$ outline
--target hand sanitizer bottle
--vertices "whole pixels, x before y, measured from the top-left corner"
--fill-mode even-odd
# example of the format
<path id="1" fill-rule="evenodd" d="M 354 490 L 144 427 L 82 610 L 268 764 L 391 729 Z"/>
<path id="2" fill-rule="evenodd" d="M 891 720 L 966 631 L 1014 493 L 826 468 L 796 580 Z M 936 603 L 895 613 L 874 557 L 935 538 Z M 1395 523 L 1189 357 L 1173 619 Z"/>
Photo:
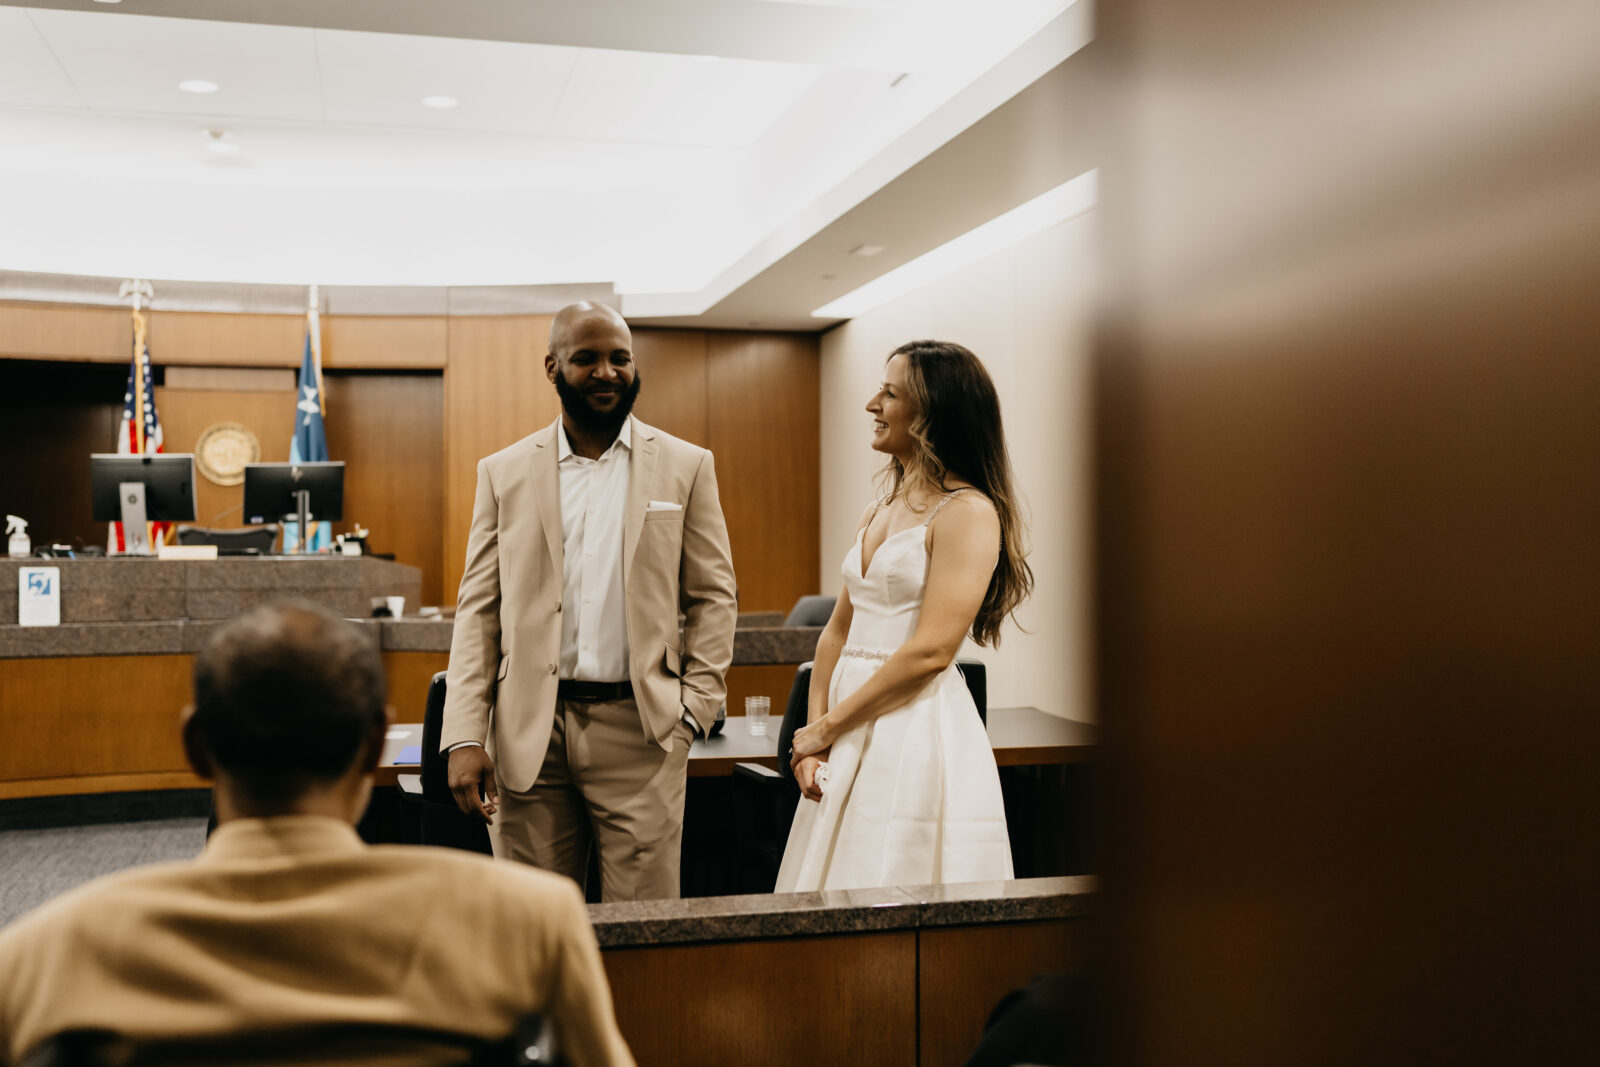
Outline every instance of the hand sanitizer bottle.
<path id="1" fill-rule="evenodd" d="M 27 559 L 31 554 L 31 542 L 26 530 L 27 522 L 16 515 L 7 515 L 8 555 L 14 559 Z"/>

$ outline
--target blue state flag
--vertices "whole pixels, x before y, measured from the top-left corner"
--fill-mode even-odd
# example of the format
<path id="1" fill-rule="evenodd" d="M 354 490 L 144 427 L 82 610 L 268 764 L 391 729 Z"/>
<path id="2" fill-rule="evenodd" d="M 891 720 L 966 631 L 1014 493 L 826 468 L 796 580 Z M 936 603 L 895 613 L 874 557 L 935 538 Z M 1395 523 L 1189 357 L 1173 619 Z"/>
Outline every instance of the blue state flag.
<path id="1" fill-rule="evenodd" d="M 294 431 L 291 441 L 290 462 L 325 461 L 329 459 L 324 426 L 324 403 L 319 355 L 314 349 L 312 332 L 308 330 L 299 378 Z M 331 524 L 324 521 L 311 523 L 311 535 L 308 546 L 313 551 L 331 544 Z M 297 522 L 285 522 L 283 534 L 283 547 L 286 552 L 298 544 Z"/>

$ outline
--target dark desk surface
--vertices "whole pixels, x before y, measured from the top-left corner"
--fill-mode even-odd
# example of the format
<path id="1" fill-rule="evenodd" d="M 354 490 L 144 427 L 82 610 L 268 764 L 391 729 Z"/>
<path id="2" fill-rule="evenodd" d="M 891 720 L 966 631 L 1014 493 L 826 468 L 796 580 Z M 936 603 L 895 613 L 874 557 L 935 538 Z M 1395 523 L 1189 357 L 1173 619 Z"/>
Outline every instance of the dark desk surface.
<path id="1" fill-rule="evenodd" d="M 1031 706 L 988 709 L 988 732 L 998 766 L 1077 763 L 1092 760 L 1097 741 L 1097 727 L 1047 714 Z M 766 736 L 750 736 L 744 716 L 729 717 L 720 736 L 696 741 L 690 752 L 689 777 L 715 777 L 731 775 L 735 763 L 746 762 L 776 768 L 779 718 L 769 718 Z M 378 784 L 395 785 L 398 773 L 416 773 L 417 764 L 398 762 L 402 749 L 420 744 L 422 729 L 420 724 L 396 724 L 390 728 L 377 775 Z"/>

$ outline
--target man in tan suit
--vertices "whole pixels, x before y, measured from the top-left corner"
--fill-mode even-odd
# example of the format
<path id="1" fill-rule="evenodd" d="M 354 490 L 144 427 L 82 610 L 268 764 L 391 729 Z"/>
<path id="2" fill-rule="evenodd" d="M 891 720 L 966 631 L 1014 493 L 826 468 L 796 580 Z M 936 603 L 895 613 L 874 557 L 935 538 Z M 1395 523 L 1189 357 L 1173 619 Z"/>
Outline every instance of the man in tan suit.
<path id="1" fill-rule="evenodd" d="M 620 315 L 604 305 L 586 302 L 563 308 L 553 319 L 545 369 L 562 402 L 561 419 L 479 463 L 475 503 L 453 634 L 440 750 L 449 752 L 449 781 L 462 810 L 488 820 L 494 854 L 564 873 L 583 885 L 592 843 L 599 848 L 603 900 L 677 898 L 688 747 L 710 726 L 724 698 L 737 612 L 731 555 L 710 453 L 635 420 L 628 414 L 639 388 L 630 332 Z"/>
<path id="2" fill-rule="evenodd" d="M 358 629 L 308 606 L 266 606 L 222 626 L 195 659 L 194 705 L 185 711 L 183 742 L 195 772 L 214 779 L 218 827 L 196 861 L 137 867 L 72 890 L 0 932 L 0 1064 L 19 1064 L 29 1048 L 68 1029 L 103 1028 L 137 1041 L 234 1039 L 264 1062 L 433 1062 L 461 1038 L 499 1041 L 527 1014 L 541 1011 L 553 1022 L 561 1052 L 572 1064 L 632 1064 L 616 1024 L 596 941 L 577 890 L 566 879 L 464 852 L 398 846 L 368 847 L 352 826 L 366 807 L 386 728 L 383 668 L 374 642 Z M 279 1044 L 295 1032 L 316 1056 Z"/>

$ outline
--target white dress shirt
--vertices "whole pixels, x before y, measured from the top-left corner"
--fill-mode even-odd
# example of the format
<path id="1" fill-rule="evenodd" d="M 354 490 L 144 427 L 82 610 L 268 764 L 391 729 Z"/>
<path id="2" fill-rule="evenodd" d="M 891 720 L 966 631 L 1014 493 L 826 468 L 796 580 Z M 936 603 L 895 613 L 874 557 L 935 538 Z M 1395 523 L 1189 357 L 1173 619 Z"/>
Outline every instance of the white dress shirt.
<path id="1" fill-rule="evenodd" d="M 631 415 L 623 424 L 616 440 L 598 459 L 588 459 L 573 452 L 564 428 L 558 430 L 558 470 L 562 511 L 564 580 L 562 604 L 562 635 L 559 676 L 563 680 L 611 682 L 630 681 L 622 552 L 625 515 L 630 485 Z M 698 724 L 686 710 L 683 717 L 698 737 L 701 731 Z M 468 741 L 452 745 L 448 751 L 480 743 Z"/>
<path id="2" fill-rule="evenodd" d="M 598 459 L 587 459 L 573 452 L 564 429 L 558 432 L 558 463 L 563 533 L 564 571 L 560 679 L 614 683 L 629 680 L 628 653 L 623 576 L 623 531 L 630 481 L 631 417 L 625 420 L 615 441 Z"/>

